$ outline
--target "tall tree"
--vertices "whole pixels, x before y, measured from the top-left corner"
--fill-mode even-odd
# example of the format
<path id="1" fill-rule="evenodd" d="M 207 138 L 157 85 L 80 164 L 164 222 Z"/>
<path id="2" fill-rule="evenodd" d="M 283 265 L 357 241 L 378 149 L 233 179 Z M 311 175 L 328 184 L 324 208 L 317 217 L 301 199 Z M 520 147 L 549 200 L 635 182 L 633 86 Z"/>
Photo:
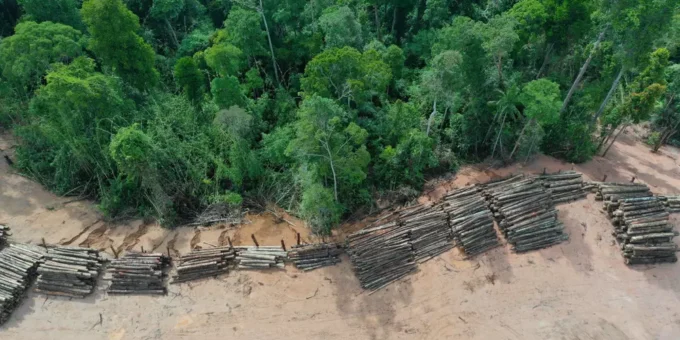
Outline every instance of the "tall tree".
<path id="1" fill-rule="evenodd" d="M 82 33 L 72 27 L 61 24 L 49 22 L 38 23 L 27 21 L 18 24 L 15 28 L 15 34 L 0 41 L 0 73 L 20 94 L 29 93 L 40 84 L 42 78 L 46 73 L 52 63 L 59 62 L 67 63 L 83 53 Z"/>
<path id="2" fill-rule="evenodd" d="M 85 0 L 82 7 L 81 14 L 91 36 L 88 47 L 101 61 L 103 65 L 110 67 L 124 80 L 139 89 L 144 90 L 148 89 L 156 83 L 159 77 L 158 71 L 154 67 L 154 61 L 155 55 L 153 50 L 137 33 L 140 29 L 139 22 L 137 16 L 125 7 L 121 0 Z"/>

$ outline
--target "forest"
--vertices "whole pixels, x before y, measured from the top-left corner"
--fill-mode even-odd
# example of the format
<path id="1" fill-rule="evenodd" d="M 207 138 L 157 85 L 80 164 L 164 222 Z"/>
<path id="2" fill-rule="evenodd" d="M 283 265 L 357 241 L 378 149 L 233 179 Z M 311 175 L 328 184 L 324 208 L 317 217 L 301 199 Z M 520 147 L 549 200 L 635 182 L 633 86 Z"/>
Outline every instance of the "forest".
<path id="1" fill-rule="evenodd" d="M 34 0 L 0 0 L 0 127 L 16 136 L 15 168 L 60 195 L 93 198 L 107 218 L 150 217 L 169 227 L 189 221 L 216 204 L 230 209 L 279 207 L 302 218 L 321 235 L 356 213 L 369 212 L 380 202 L 408 202 L 421 190 L 425 180 L 473 162 L 526 162 L 539 152 L 571 162 L 582 162 L 606 152 L 625 127 L 647 121 L 652 129 L 647 141 L 652 151 L 680 141 L 680 0 Z"/>

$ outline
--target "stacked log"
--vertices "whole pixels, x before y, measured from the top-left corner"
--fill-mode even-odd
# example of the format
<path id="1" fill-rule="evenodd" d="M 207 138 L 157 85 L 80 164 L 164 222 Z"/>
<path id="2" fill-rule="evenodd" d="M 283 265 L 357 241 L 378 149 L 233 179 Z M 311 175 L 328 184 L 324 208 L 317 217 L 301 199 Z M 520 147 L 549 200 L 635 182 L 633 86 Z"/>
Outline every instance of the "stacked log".
<path id="1" fill-rule="evenodd" d="M 236 255 L 236 250 L 229 245 L 224 247 L 220 247 L 205 249 L 197 249 L 192 251 L 188 254 L 184 255 L 179 258 L 176 275 L 174 275 L 172 283 L 178 283 L 190 281 L 208 277 L 213 277 L 218 275 L 227 273 L 234 263 Z"/>
<path id="2" fill-rule="evenodd" d="M 168 293 L 165 285 L 166 269 L 170 264 L 170 258 L 160 253 L 127 253 L 124 258 L 112 260 L 107 270 L 110 275 L 111 284 L 108 290 L 108 294 L 117 294 L 121 295 L 138 294 L 161 295 Z"/>
<path id="3" fill-rule="evenodd" d="M 432 207 L 424 205 L 420 205 L 400 213 L 398 217 L 399 223 L 409 231 L 409 240 L 414 254 L 414 258 L 417 262 L 421 263 L 426 261 L 453 248 L 451 229 L 449 228 L 447 220 L 447 213 L 439 206 Z"/>
<path id="4" fill-rule="evenodd" d="M 61 247 L 49 249 L 38 269 L 39 276 L 37 282 L 37 292 L 49 295 L 83 298 L 93 292 L 96 285 L 96 281 L 102 268 L 103 259 L 100 255 L 98 250 L 88 248 L 70 247 Z"/>
<path id="5" fill-rule="evenodd" d="M 620 243 L 626 264 L 647 264 L 669 262 L 677 262 L 676 253 L 678 249 L 673 239 L 677 234 L 669 220 L 669 214 L 660 199 L 656 197 L 641 197 L 635 198 L 622 199 L 617 210 L 613 212 L 613 221 L 615 228 L 614 234 Z"/>
<path id="6" fill-rule="evenodd" d="M 583 183 L 582 174 L 572 170 L 553 174 L 544 174 L 539 176 L 538 178 L 549 193 L 554 204 L 565 203 L 581 199 L 586 197 L 586 192 L 583 188 L 584 184 Z"/>
<path id="7" fill-rule="evenodd" d="M 472 186 L 448 193 L 444 198 L 442 208 L 448 215 L 453 238 L 462 249 L 467 256 L 471 257 L 482 253 L 500 245 L 496 232 L 494 228 L 493 216 L 486 203 L 480 193 L 480 188 L 476 186 Z"/>
<path id="8" fill-rule="evenodd" d="M 543 248 L 558 244 L 568 239 L 568 235 L 564 234 L 564 226 L 557 219 L 557 212 L 551 199 L 551 194 L 547 192 L 540 181 L 519 175 L 510 177 L 501 181 L 488 184 L 483 186 L 483 192 L 489 201 L 491 210 L 499 223 L 500 228 L 509 243 L 513 245 L 512 250 L 516 252 L 525 252 Z"/>
<path id="9" fill-rule="evenodd" d="M 663 203 L 669 213 L 679 213 L 680 211 L 680 195 L 673 195 L 669 196 L 658 196 L 659 198 Z"/>
<path id="10" fill-rule="evenodd" d="M 287 253 L 281 246 L 236 246 L 236 256 L 235 258 L 239 269 L 258 269 L 281 268 L 285 268 L 284 260 L 287 259 Z"/>
<path id="11" fill-rule="evenodd" d="M 340 262 L 339 256 L 342 252 L 342 249 L 336 243 L 321 243 L 317 244 L 297 245 L 292 247 L 288 254 L 289 258 L 293 263 L 295 267 L 304 271 L 310 271 L 319 268 L 336 264 Z"/>
<path id="12" fill-rule="evenodd" d="M 653 195 L 650 190 L 646 185 L 638 183 L 623 183 L 601 182 L 595 182 L 597 195 L 596 193 L 595 199 L 604 201 L 604 210 L 612 217 L 615 210 L 619 209 L 620 202 L 621 200 L 631 198 L 637 198 L 652 197 Z"/>
<path id="13" fill-rule="evenodd" d="M 0 252 L 0 325 L 8 320 L 11 314 L 19 305 L 21 300 L 30 284 L 35 277 L 38 264 L 44 253 L 44 249 L 27 245 L 11 244 Z"/>
<path id="14" fill-rule="evenodd" d="M 10 237 L 10 229 L 8 226 L 0 224 L 0 249 L 4 248 L 7 244 L 7 239 L 9 235 Z"/>
<path id="15" fill-rule="evenodd" d="M 374 225 L 350 235 L 346 239 L 348 252 L 356 274 L 363 288 L 371 290 L 377 290 L 415 271 L 416 267 L 415 257 L 410 242 L 410 230 L 397 221 L 391 221 Z"/>

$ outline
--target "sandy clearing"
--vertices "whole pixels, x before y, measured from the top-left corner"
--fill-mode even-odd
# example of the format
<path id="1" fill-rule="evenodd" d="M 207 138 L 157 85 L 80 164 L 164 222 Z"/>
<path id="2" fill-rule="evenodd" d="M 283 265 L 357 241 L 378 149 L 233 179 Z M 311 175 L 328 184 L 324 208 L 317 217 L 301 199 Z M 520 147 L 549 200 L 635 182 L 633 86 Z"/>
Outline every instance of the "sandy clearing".
<path id="1" fill-rule="evenodd" d="M 420 266 L 416 274 L 372 295 L 362 292 L 346 257 L 341 265 L 304 274 L 291 268 L 267 273 L 240 271 L 214 279 L 170 286 L 170 293 L 163 297 L 106 296 L 100 283 L 98 293 L 83 300 L 48 298 L 31 293 L 9 322 L 0 328 L 0 339 L 218 339 L 229 338 L 256 339 L 559 339 L 680 339 L 680 265 L 626 267 L 611 235 L 611 225 L 600 209 L 601 204 L 590 195 L 588 199 L 559 206 L 560 215 L 571 238 L 568 243 L 528 254 L 514 255 L 505 246 L 466 262 L 455 249 Z M 0 221 L 12 225 L 16 241 L 39 243 L 44 236 L 47 243 L 89 244 L 98 248 L 171 250 L 173 254 L 188 252 L 192 245 L 223 244 L 227 235 L 236 243 L 250 244 L 250 234 L 255 234 L 261 244 L 293 243 L 297 231 L 310 238 L 300 220 L 285 216 L 295 227 L 269 214 L 249 215 L 251 223 L 240 227 L 222 226 L 168 230 L 141 221 L 119 224 L 105 223 L 90 202 L 72 202 L 52 195 L 35 183 L 15 174 L 2 162 L 0 166 Z M 611 180 L 628 180 L 634 175 L 659 193 L 680 192 L 679 153 L 677 149 L 664 147 L 660 154 L 653 154 L 631 136 L 623 134 L 606 159 L 597 156 L 593 161 L 573 167 L 593 179 L 600 179 L 606 173 Z M 487 169 L 480 166 L 463 168 L 452 180 L 438 182 L 422 200 L 435 199 L 451 188 L 515 172 L 568 169 L 573 166 L 542 155 L 530 164 L 499 169 Z M 7 150 L 8 141 L 0 139 L 0 149 Z"/>

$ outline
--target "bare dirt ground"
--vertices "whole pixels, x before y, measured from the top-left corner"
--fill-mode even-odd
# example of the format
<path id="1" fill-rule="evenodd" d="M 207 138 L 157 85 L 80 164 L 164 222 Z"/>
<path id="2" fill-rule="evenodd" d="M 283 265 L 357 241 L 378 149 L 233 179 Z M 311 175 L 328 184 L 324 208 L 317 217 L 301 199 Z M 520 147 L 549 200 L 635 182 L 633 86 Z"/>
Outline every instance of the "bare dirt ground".
<path id="1" fill-rule="evenodd" d="M 498 248 L 473 260 L 464 260 L 455 249 L 419 266 L 417 273 L 372 295 L 362 291 L 346 258 L 337 266 L 304 273 L 289 267 L 282 271 L 260 272 L 236 271 L 218 278 L 171 286 L 165 297 L 106 296 L 102 282 L 97 293 L 84 300 L 49 298 L 31 293 L 7 323 L 0 328 L 0 339 L 231 339 L 530 339 L 571 340 L 680 339 L 680 264 L 626 267 L 611 234 L 611 225 L 591 195 L 587 199 L 559 206 L 560 215 L 570 235 L 570 241 L 555 247 L 522 255 L 512 254 L 507 247 Z M 247 216 L 251 223 L 243 226 L 222 226 L 168 230 L 139 221 L 115 224 L 105 222 L 91 202 L 83 201 L 72 202 L 49 193 L 37 184 L 16 174 L 0 158 L 0 220 L 13 228 L 15 241 L 39 243 L 44 236 L 46 243 L 90 246 L 102 249 L 170 251 L 173 255 L 188 252 L 191 247 L 224 244 L 227 235 L 238 244 L 250 244 L 250 234 L 254 233 L 261 244 L 293 243 L 297 232 L 303 233 L 303 240 L 310 237 L 299 220 L 286 216 L 292 225 L 269 214 Z M 608 155 L 574 167 L 588 178 L 600 180 L 605 173 L 610 180 L 628 181 L 634 175 L 658 193 L 680 193 L 680 150 L 664 146 L 660 154 L 653 154 L 630 134 L 621 136 Z M 573 166 L 542 155 L 527 165 L 488 170 L 482 166 L 464 168 L 453 178 L 430 183 L 431 189 L 420 200 L 434 200 L 450 188 L 483 181 L 517 171 L 531 172 L 565 170 Z M 11 141 L 0 139 L 0 149 L 11 154 Z M 358 226 L 347 226 L 339 236 Z"/>

